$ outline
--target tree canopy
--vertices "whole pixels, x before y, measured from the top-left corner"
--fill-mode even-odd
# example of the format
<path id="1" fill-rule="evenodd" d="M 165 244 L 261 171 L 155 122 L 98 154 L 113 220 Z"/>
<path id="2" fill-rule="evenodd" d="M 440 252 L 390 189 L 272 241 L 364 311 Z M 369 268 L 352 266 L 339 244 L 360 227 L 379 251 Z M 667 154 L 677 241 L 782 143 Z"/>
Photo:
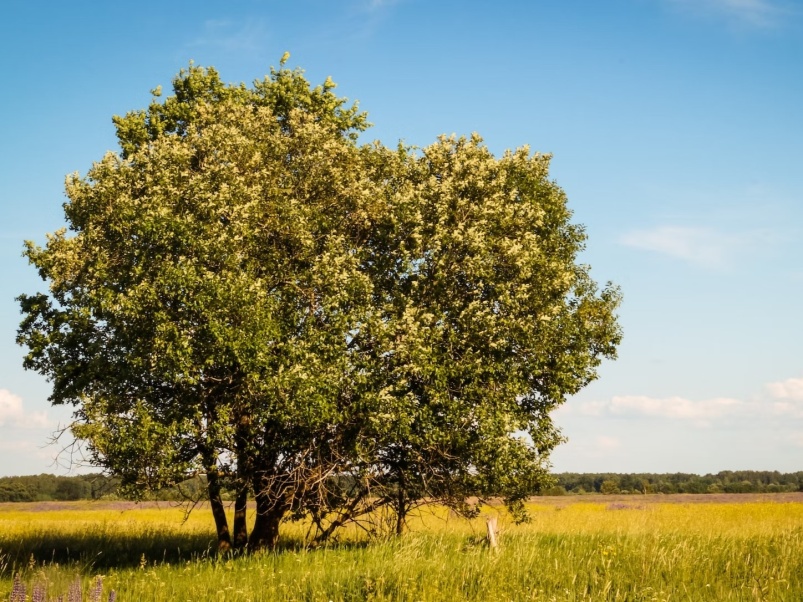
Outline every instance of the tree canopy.
<path id="1" fill-rule="evenodd" d="M 204 475 L 221 547 L 274 547 L 282 519 L 309 517 L 324 539 L 345 523 L 389 511 L 399 532 L 410 509 L 423 500 L 438 500 L 465 514 L 476 510 L 469 498 L 502 495 L 512 508 L 548 479 L 548 453 L 562 440 L 549 412 L 594 379 L 601 359 L 613 357 L 621 336 L 615 313 L 620 294 L 611 284 L 600 290 L 577 258 L 586 238 L 582 227 L 572 223 L 564 192 L 548 177 L 549 157 L 521 148 L 496 159 L 478 138 L 442 137 L 424 149 L 358 143 L 368 126 L 366 115 L 335 94 L 331 79 L 313 88 L 300 70 L 286 69 L 283 62 L 252 86 L 224 84 L 215 70 L 191 65 L 173 80 L 173 95 L 163 99 L 158 88 L 149 107 L 114 119 L 120 150 L 107 154 L 84 175 L 67 176 L 66 228 L 50 235 L 44 248 L 28 242 L 24 253 L 49 285 L 49 292 L 19 297 L 23 314 L 17 341 L 29 348 L 23 364 L 52 380 L 51 403 L 75 406 L 72 434 L 86 445 L 91 461 L 116 476 L 135 495 Z M 223 486 L 236 492 L 234 523 L 230 531 L 221 496 Z M 256 498 L 256 520 L 249 537 L 246 526 L 246 501 Z"/>

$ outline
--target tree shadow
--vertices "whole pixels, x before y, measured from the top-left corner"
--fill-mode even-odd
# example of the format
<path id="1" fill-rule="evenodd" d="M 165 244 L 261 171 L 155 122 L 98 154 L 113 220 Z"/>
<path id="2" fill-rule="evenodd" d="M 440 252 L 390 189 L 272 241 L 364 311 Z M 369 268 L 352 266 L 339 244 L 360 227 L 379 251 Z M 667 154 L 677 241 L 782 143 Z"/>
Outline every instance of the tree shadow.
<path id="1" fill-rule="evenodd" d="M 127 568 L 157 564 L 186 562 L 216 555 L 216 540 L 207 533 L 166 534 L 146 533 L 123 533 L 109 534 L 88 531 L 84 533 L 36 533 L 29 536 L 22 535 L 9 540 L 0 539 L 0 578 L 26 567 L 53 565 L 78 565 L 84 572 L 108 568 Z"/>
<path id="2" fill-rule="evenodd" d="M 250 555 L 248 549 L 218 553 L 216 539 L 213 533 L 161 533 L 155 532 L 135 533 L 110 533 L 88 531 L 83 533 L 40 532 L 4 540 L 0 535 L 0 578 L 6 578 L 23 569 L 53 565 L 67 565 L 76 566 L 84 573 L 114 568 L 119 569 L 143 567 L 168 563 L 173 564 L 207 560 L 227 559 Z M 324 549 L 356 550 L 370 546 L 372 541 L 333 541 L 313 547 L 303 540 L 287 537 L 280 539 L 276 549 L 267 553 L 279 554 Z"/>

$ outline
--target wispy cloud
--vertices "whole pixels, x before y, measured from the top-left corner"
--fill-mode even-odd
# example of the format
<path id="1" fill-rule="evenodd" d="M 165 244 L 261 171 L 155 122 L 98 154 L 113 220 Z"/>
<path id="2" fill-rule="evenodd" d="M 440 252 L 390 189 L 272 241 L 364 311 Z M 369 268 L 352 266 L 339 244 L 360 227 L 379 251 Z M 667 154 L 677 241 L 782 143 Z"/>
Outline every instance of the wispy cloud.
<path id="1" fill-rule="evenodd" d="M 46 460 L 53 461 L 55 456 L 54 449 L 47 445 L 40 444 L 34 441 L 28 440 L 5 440 L 0 442 L 0 452 L 23 454 Z"/>
<path id="2" fill-rule="evenodd" d="M 208 20 L 204 22 L 203 29 L 196 37 L 188 41 L 185 45 L 185 50 L 190 50 L 211 48 L 228 52 L 244 52 L 255 53 L 263 50 L 268 36 L 265 26 L 259 21 L 250 21 L 243 23 L 227 20 Z"/>
<path id="3" fill-rule="evenodd" d="M 633 230 L 621 236 L 619 240 L 620 244 L 634 248 L 666 255 L 704 268 L 715 269 L 726 267 L 732 264 L 734 260 L 747 253 L 767 248 L 772 237 L 770 232 L 761 230 L 735 233 L 726 233 L 707 227 L 697 227 L 665 225 L 651 228 Z"/>
<path id="4" fill-rule="evenodd" d="M 347 12 L 349 21 L 348 27 L 351 39 L 367 39 L 376 35 L 391 17 L 393 13 L 391 9 L 397 5 L 401 4 L 404 0 L 357 0 L 351 5 L 351 9 Z"/>
<path id="5" fill-rule="evenodd" d="M 402 0 L 367 0 L 366 4 L 366 8 L 370 10 L 377 10 L 389 7 L 394 5 L 400 2 Z"/>
<path id="6" fill-rule="evenodd" d="M 788 4 L 779 0 L 665 0 L 669 4 L 692 14 L 717 17 L 725 20 L 733 25 L 762 29 L 777 27 L 791 11 Z"/>
<path id="7" fill-rule="evenodd" d="M 620 243 L 634 248 L 656 252 L 687 261 L 694 264 L 706 267 L 719 267 L 723 265 L 732 250 L 738 245 L 738 241 L 731 237 L 707 228 L 691 227 L 661 226 L 656 228 L 636 230 L 623 235 L 620 239 Z"/>
<path id="8" fill-rule="evenodd" d="M 617 437 L 608 435 L 597 435 L 583 440 L 572 440 L 574 451 L 590 458 L 608 457 L 615 454 L 624 447 L 621 439 Z"/>
<path id="9" fill-rule="evenodd" d="M 5 389 L 0 389 L 0 427 L 5 426 L 9 426 L 19 428 L 51 428 L 52 426 L 47 417 L 46 412 L 25 412 L 23 406 L 21 398 Z"/>
<path id="10" fill-rule="evenodd" d="M 622 446 L 621 440 L 617 437 L 605 436 L 597 436 L 594 442 L 596 448 L 601 451 L 608 451 L 618 449 Z"/>

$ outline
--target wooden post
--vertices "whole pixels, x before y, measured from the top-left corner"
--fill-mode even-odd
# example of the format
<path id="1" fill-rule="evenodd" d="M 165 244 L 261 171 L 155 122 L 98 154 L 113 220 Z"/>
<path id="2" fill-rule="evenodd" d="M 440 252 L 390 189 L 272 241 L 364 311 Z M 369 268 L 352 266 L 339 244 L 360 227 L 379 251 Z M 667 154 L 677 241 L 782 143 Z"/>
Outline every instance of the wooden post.
<path id="1" fill-rule="evenodd" d="M 498 545 L 497 536 L 497 516 L 492 516 L 487 519 L 487 537 L 489 546 L 492 550 L 496 549 Z"/>

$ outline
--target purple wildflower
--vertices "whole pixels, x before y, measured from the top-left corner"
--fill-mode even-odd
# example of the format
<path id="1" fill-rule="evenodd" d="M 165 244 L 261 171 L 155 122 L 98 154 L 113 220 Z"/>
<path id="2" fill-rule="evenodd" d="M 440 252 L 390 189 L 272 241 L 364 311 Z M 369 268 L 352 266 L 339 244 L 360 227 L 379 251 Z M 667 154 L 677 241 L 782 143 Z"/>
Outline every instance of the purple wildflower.
<path id="1" fill-rule="evenodd" d="M 117 591 L 113 590 L 109 593 L 108 602 L 116 602 L 116 592 Z"/>
<path id="2" fill-rule="evenodd" d="M 46 588 L 45 584 L 41 583 L 37 583 L 33 589 L 31 602 L 46 602 Z"/>
<path id="3" fill-rule="evenodd" d="M 26 588 L 21 579 L 19 573 L 14 575 L 12 590 L 10 598 L 10 602 L 25 602 L 26 598 Z"/>
<path id="4" fill-rule="evenodd" d="M 103 586 L 103 577 L 100 575 L 98 575 L 95 580 L 93 587 L 90 594 L 90 602 L 101 602 L 101 598 Z"/>
<path id="5" fill-rule="evenodd" d="M 76 578 L 69 587 L 67 597 L 67 602 L 82 602 L 83 598 L 80 577 L 76 577 Z"/>

